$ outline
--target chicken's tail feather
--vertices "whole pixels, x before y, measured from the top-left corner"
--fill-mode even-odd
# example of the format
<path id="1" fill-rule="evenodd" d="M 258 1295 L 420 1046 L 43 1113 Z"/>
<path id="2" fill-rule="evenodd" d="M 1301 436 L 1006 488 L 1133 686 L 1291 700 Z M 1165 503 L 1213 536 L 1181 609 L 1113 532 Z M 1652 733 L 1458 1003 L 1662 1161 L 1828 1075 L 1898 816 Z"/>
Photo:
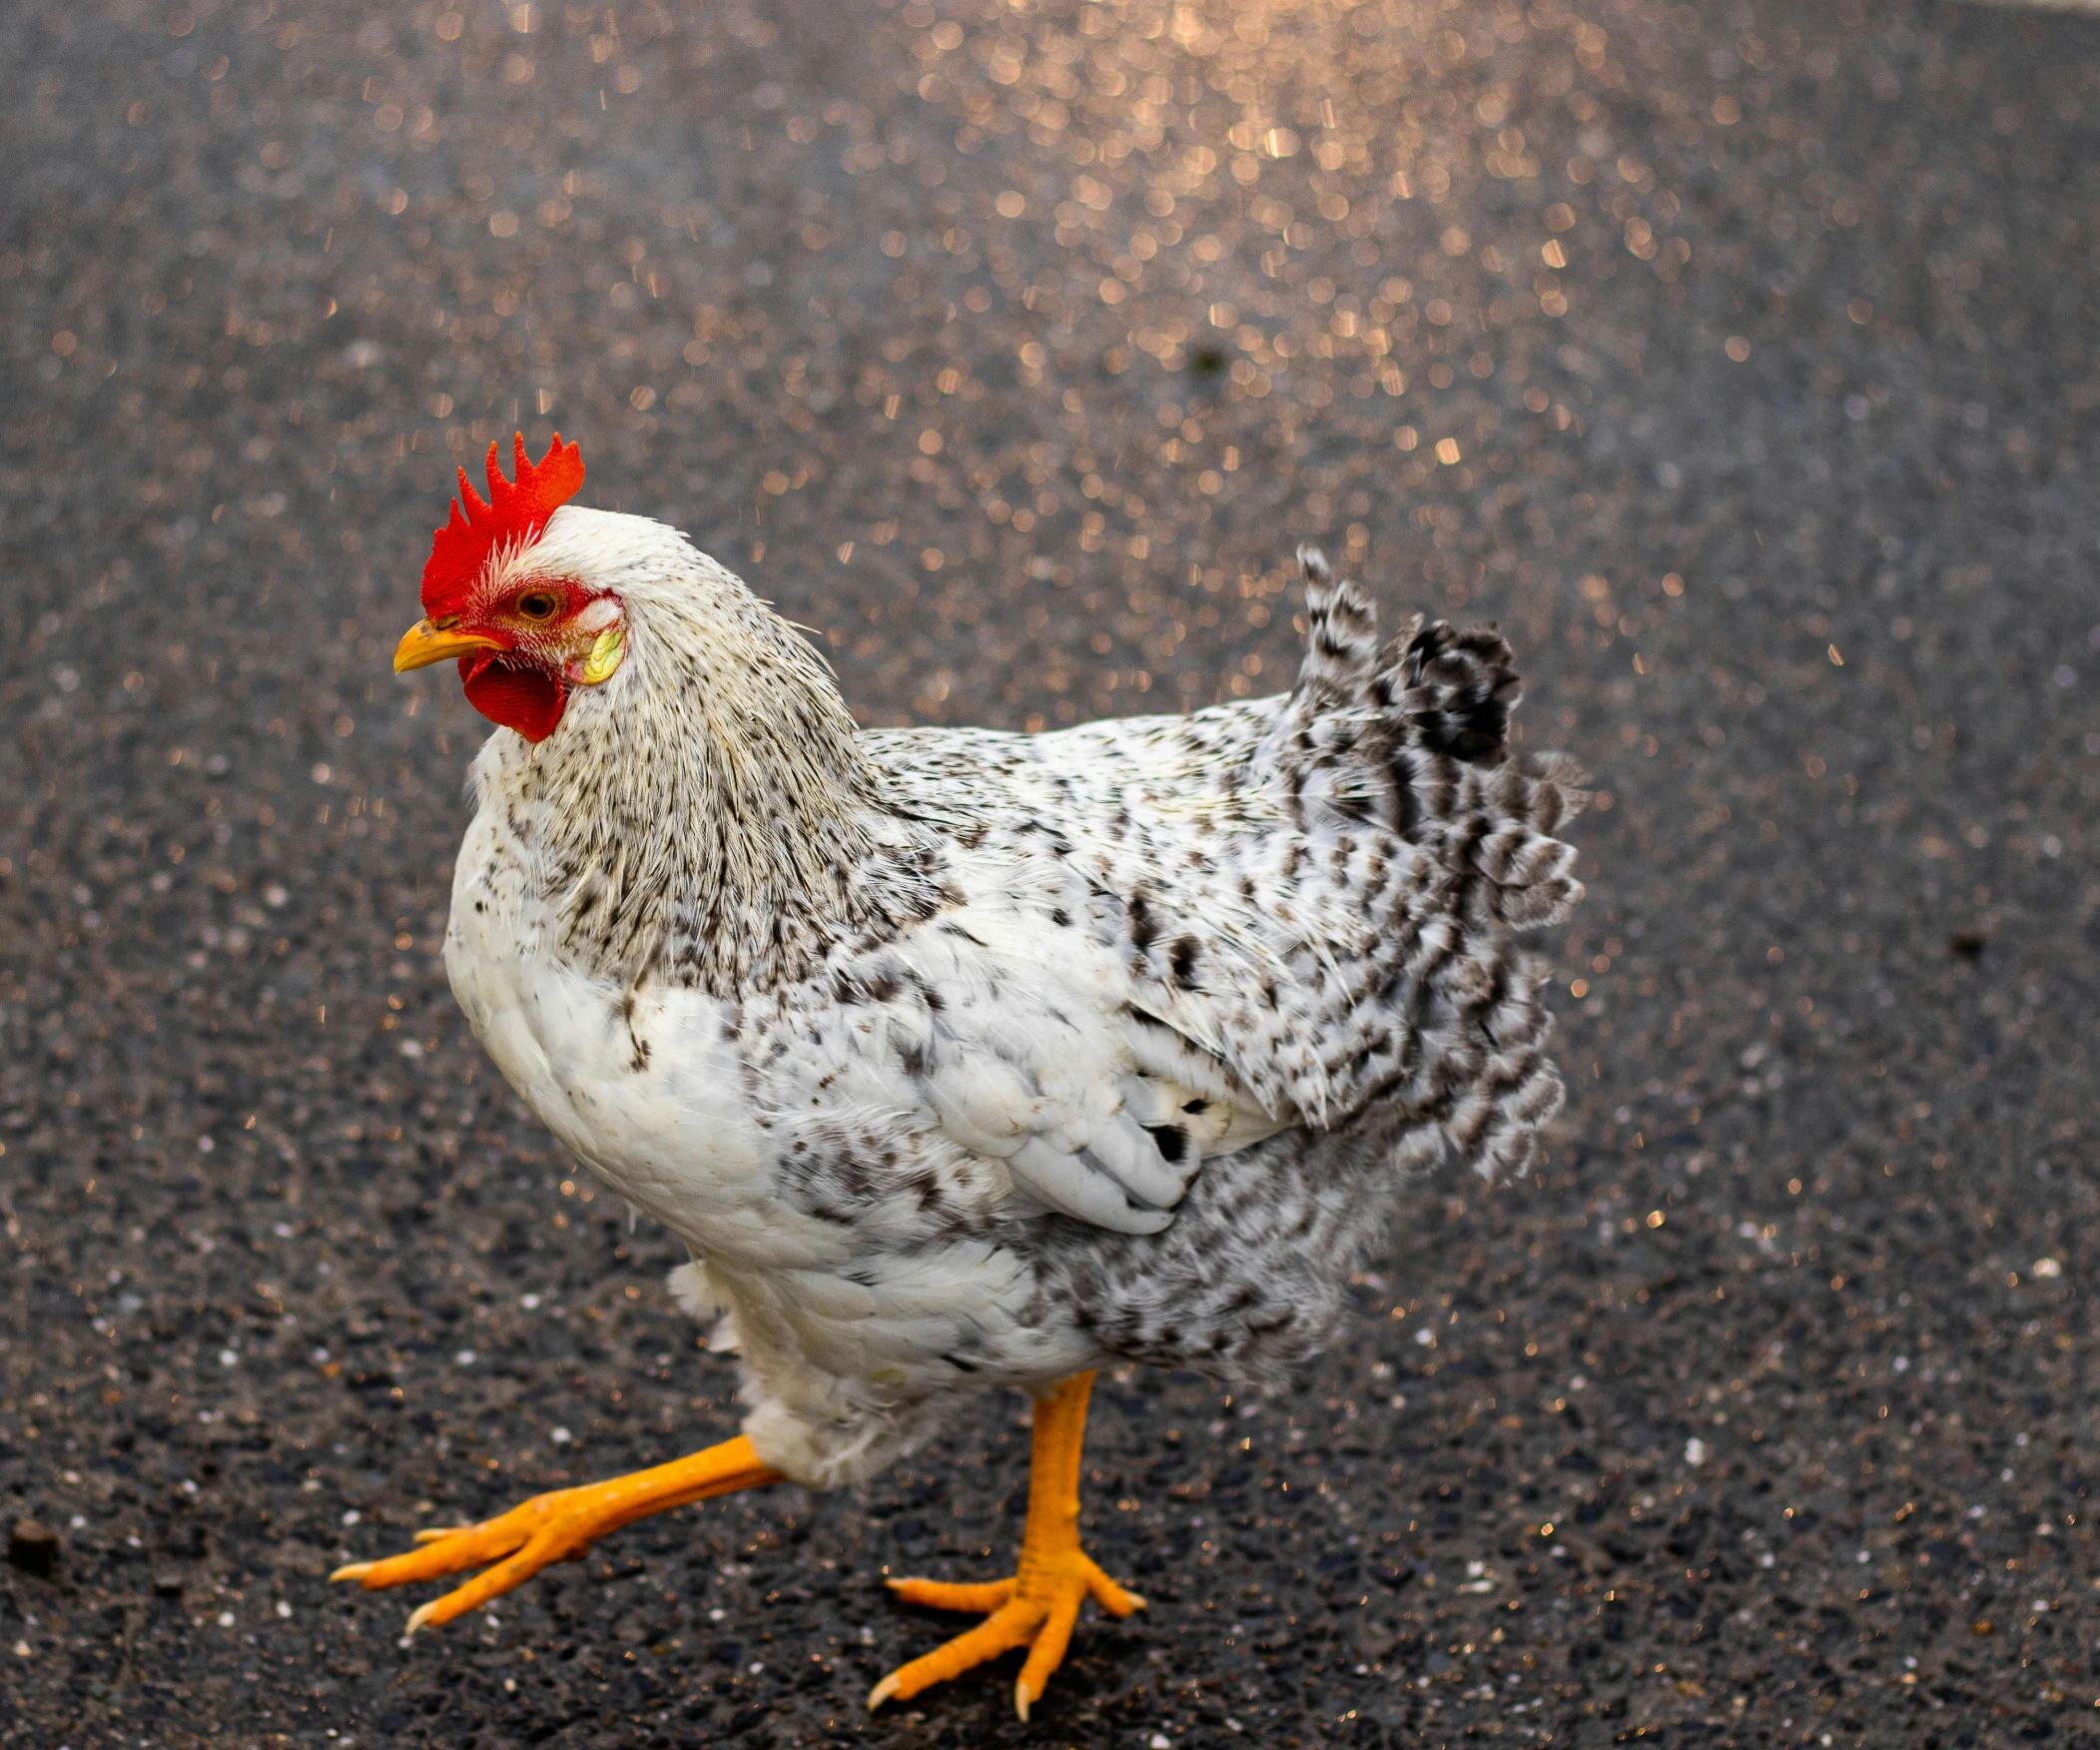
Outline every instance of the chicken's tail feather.
<path id="1" fill-rule="evenodd" d="M 1381 647 L 1376 603 L 1357 581 L 1335 575 L 1321 549 L 1308 545 L 1297 550 L 1306 592 L 1306 649 L 1288 717 L 1290 728 L 1331 748 L 1332 734 L 1318 734 L 1319 717 L 1376 715 L 1383 735 L 1351 738 L 1356 752 L 1378 752 L 1369 742 L 1382 742 L 1480 766 L 1498 765 L 1507 755 L 1510 717 L 1522 694 L 1511 648 L 1493 624 L 1459 628 L 1411 614 Z"/>
<path id="2" fill-rule="evenodd" d="M 1404 714 L 1412 743 L 1428 751 L 1472 764 L 1493 765 L 1506 755 L 1511 714 L 1523 694 L 1511 647 L 1492 624 L 1458 629 L 1443 621 L 1417 624 L 1388 642 L 1373 689 L 1382 708 Z"/>
<path id="3" fill-rule="evenodd" d="M 1377 607 L 1366 590 L 1352 580 L 1335 576 L 1320 548 L 1304 544 L 1297 553 L 1306 592 L 1306 649 L 1297 689 L 1298 696 L 1318 695 L 1322 703 L 1348 703 L 1362 698 L 1375 674 L 1379 656 Z"/>
<path id="4" fill-rule="evenodd" d="M 1432 823 L 1477 810 L 1481 818 L 1469 860 L 1491 882 L 1492 910 L 1510 928 L 1532 928 L 1562 918 L 1583 891 L 1572 875 L 1573 850 L 1553 835 L 1589 801 L 1582 772 L 1567 755 L 1514 753 L 1510 717 L 1523 693 L 1510 646 L 1492 624 L 1461 628 L 1413 614 L 1381 645 L 1376 605 L 1363 586 L 1335 574 L 1317 547 L 1298 549 L 1306 592 L 1306 652 L 1296 688 L 1269 745 L 1285 791 L 1301 821 L 1376 823 L 1414 839 Z"/>

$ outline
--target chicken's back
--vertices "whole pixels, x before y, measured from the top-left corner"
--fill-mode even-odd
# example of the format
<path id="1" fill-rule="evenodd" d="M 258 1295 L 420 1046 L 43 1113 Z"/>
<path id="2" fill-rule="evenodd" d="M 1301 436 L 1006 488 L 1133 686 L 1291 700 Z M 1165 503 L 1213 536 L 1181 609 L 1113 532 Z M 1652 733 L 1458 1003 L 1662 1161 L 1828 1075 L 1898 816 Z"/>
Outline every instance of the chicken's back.
<path id="1" fill-rule="evenodd" d="M 1520 689 L 1507 643 L 1489 626 L 1460 631 L 1413 616 L 1382 645 L 1370 599 L 1307 552 L 1307 657 L 1292 693 L 1192 713 L 1107 720 L 1035 736 L 946 729 L 867 731 L 862 742 L 890 779 L 894 807 L 975 849 L 1007 843 L 1080 871 L 1097 899 L 1093 933 L 1117 950 L 1147 1005 L 1218 1056 L 1269 1112 L 1332 1131 L 1388 1106 L 1406 1114 L 1430 1156 L 1450 1147 L 1489 1176 L 1523 1170 L 1539 1126 L 1559 1103 L 1558 1082 L 1539 1050 L 1548 1026 L 1522 933 L 1563 920 L 1581 896 L 1572 847 L 1552 835 L 1588 801 L 1566 756 L 1516 754 L 1509 733 Z"/>

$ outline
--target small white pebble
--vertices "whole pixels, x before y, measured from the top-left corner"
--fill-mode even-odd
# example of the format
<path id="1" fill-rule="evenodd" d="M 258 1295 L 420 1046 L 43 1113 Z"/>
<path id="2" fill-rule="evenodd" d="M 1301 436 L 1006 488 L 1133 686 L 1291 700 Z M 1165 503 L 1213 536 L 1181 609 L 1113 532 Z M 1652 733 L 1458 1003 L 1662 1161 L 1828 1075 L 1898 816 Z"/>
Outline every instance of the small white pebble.
<path id="1" fill-rule="evenodd" d="M 476 1351 L 469 1349 L 463 1349 L 454 1356 L 457 1364 L 464 1366 L 473 1364 L 476 1359 Z"/>
<path id="2" fill-rule="evenodd" d="M 1702 1465 L 1708 1456 L 1708 1450 L 1704 1441 L 1695 1436 L 1687 1440 L 1685 1448 L 1685 1461 L 1695 1466 Z"/>
<path id="3" fill-rule="evenodd" d="M 344 1512 L 342 1519 L 343 1525 L 350 1526 L 357 1524 L 361 1518 L 361 1514 L 357 1509 L 351 1508 Z"/>
<path id="4" fill-rule="evenodd" d="M 235 1614 L 231 1611 L 222 1611 L 218 1618 L 219 1625 L 223 1627 L 234 1627 L 236 1620 Z"/>
<path id="5" fill-rule="evenodd" d="M 536 1310 L 541 1304 L 541 1297 L 533 1293 L 528 1293 L 520 1298 L 520 1306 L 527 1311 Z"/>
<path id="6" fill-rule="evenodd" d="M 282 1619 L 288 1619 L 294 1614 L 291 1606 L 288 1601 L 280 1600 L 276 1606 L 276 1614 Z"/>
<path id="7" fill-rule="evenodd" d="M 549 1437 L 553 1443 L 560 1444 L 569 1443 L 573 1437 L 571 1431 L 564 1426 L 558 1426 L 551 1430 Z"/>

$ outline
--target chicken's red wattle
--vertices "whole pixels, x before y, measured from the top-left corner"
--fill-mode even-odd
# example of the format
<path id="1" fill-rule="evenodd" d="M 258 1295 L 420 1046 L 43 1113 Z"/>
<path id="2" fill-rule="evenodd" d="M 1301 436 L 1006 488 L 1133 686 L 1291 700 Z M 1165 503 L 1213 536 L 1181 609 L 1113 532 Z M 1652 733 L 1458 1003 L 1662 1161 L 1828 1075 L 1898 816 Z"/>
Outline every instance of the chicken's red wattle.
<path id="1" fill-rule="evenodd" d="M 567 685 L 538 668 L 509 662 L 494 651 L 483 651 L 458 659 L 465 695 L 476 710 L 495 723 L 513 729 L 531 743 L 541 742 L 553 733 L 561 717 L 567 697 Z"/>

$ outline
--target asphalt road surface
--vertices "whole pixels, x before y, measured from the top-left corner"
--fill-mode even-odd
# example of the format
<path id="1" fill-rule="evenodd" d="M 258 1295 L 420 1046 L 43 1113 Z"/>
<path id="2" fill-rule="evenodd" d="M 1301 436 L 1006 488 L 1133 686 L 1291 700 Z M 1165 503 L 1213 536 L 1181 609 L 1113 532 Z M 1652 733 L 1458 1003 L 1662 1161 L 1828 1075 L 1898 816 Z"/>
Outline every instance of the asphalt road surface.
<path id="1" fill-rule="evenodd" d="M 93 0 L 10 15 L 0 255 L 0 1514 L 28 1521 L 0 1575 L 0 1744 L 33 1748 L 904 1745 L 1993 1744 L 2090 1741 L 2100 1716 L 2091 1341 L 2100 818 L 2099 23 L 2073 14 L 1894 3 L 1009 0 L 619 6 Z M 569 1165 L 478 1057 L 436 961 L 466 759 L 485 731 L 447 671 L 389 674 L 454 460 L 558 424 L 588 457 L 587 501 L 671 517 L 821 639 L 864 720 L 1045 725 L 1278 688 L 1295 663 L 1290 548 L 1317 536 L 1390 604 L 1500 620 L 1528 672 L 1527 743 L 1574 749 L 1604 792 L 1580 830 L 1589 901 L 1554 949 L 1569 1107 L 1531 1182 L 1424 1184 L 1332 1353 L 1280 1397 L 1231 1396 L 1192 1375 L 1103 1376 L 1085 1486 L 1091 1547 L 1154 1606 L 1124 1625 L 1092 1618 L 1027 1728 L 1005 1666 L 868 1717 L 868 1685 L 955 1625 L 887 1602 L 881 1571 L 1003 1572 L 1025 1500 L 1025 1404 L 1010 1398 L 865 1488 L 744 1495 L 637 1525 L 474 1618 L 399 1645 L 407 1598 L 327 1587 L 329 1569 L 545 1488 L 655 1462 L 732 1430 L 734 1374 L 668 1303 L 673 1246 Z"/>

